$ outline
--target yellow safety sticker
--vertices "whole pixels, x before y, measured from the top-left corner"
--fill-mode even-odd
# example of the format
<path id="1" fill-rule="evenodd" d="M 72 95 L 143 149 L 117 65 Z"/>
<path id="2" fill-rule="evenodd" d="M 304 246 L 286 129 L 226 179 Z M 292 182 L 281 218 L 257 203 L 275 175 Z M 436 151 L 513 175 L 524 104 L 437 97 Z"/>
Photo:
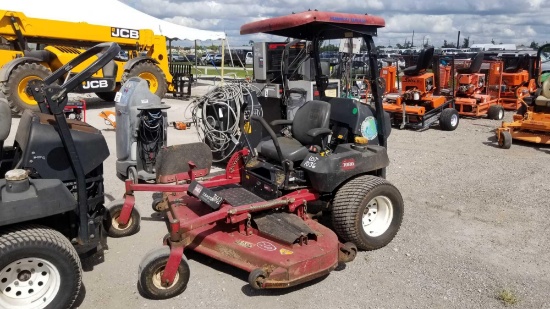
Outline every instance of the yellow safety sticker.
<path id="1" fill-rule="evenodd" d="M 281 255 L 289 255 L 293 254 L 293 251 L 283 248 L 279 250 Z"/>

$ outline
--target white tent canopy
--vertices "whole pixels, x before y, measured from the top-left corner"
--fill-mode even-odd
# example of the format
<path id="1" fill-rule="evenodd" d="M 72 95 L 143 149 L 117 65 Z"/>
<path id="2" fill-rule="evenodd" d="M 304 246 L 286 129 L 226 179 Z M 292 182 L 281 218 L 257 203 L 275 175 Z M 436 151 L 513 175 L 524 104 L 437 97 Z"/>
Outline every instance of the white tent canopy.
<path id="1" fill-rule="evenodd" d="M 220 40 L 225 38 L 224 32 L 218 32 L 195 29 L 179 25 L 153 17 L 116 0 L 96 0 L 92 1 L 72 0 L 0 0 L 0 9 L 23 12 L 28 17 L 75 22 L 85 22 L 92 24 L 133 29 L 152 29 L 156 35 L 164 35 L 167 39 L 180 40 Z"/>

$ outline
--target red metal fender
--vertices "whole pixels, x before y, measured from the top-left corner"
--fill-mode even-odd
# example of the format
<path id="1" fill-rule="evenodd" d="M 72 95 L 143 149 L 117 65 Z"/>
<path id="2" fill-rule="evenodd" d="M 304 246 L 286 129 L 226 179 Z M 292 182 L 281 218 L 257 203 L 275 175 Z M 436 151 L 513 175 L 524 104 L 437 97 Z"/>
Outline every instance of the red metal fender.
<path id="1" fill-rule="evenodd" d="M 170 255 L 161 278 L 161 282 L 168 286 L 172 285 L 177 273 L 179 265 L 182 259 L 184 248 L 182 244 L 172 243 L 170 250 Z"/>

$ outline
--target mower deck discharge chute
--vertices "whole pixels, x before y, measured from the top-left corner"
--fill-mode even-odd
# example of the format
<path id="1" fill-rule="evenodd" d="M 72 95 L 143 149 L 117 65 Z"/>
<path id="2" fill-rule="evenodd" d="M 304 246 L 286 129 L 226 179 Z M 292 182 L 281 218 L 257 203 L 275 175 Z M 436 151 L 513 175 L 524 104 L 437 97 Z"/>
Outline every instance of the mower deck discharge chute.
<path id="1" fill-rule="evenodd" d="M 399 231 L 404 211 L 403 199 L 398 189 L 385 180 L 385 170 L 389 163 L 385 143 L 390 132 L 381 101 L 383 82 L 378 76 L 374 43 L 372 37 L 384 23 L 382 18 L 366 15 L 309 11 L 247 24 L 241 28 L 241 34 L 265 32 L 307 41 L 316 67 L 316 83 L 322 99 L 309 101 L 296 110 L 292 120 L 280 119 L 268 124 L 264 118 L 254 115 L 244 119 L 240 126 L 242 130 L 252 121 L 259 123 L 269 135 L 256 147 L 252 147 L 245 133 L 240 149 L 230 157 L 223 175 L 209 176 L 212 154 L 202 143 L 179 145 L 166 155 L 161 151 L 156 163 L 157 178 L 176 183 L 137 184 L 127 179 L 125 196 L 117 222 L 122 225 L 131 224 L 131 215 L 135 200 L 134 191 L 162 192 L 162 196 L 154 200 L 152 209 L 165 213 L 169 231 L 164 240 L 164 246 L 147 254 L 139 266 L 139 283 L 145 296 L 155 299 L 169 298 L 182 293 L 187 286 L 190 270 L 183 256 L 185 249 L 199 252 L 249 272 L 249 284 L 255 289 L 288 287 L 327 275 L 341 263 L 353 261 L 358 250 L 374 250 L 386 246 Z M 373 88 L 373 107 L 345 98 L 329 98 L 324 95 L 329 77 L 321 74 L 319 51 L 323 39 L 362 37 L 367 44 Z M 329 213 L 334 231 L 322 224 L 320 213 Z M 274 132 L 283 127 L 290 128 L 279 136 Z M 174 157 L 181 163 L 173 164 Z"/>
<path id="2" fill-rule="evenodd" d="M 527 90 L 519 92 L 518 97 L 522 103 L 522 107 L 518 109 L 517 114 L 513 116 L 513 122 L 503 122 L 501 127 L 496 129 L 496 136 L 500 147 L 506 149 L 510 148 L 514 139 L 526 142 L 542 144 L 550 144 L 550 72 L 542 72 L 541 54 L 550 52 L 550 44 L 542 45 L 538 50 L 535 65 L 535 70 L 539 75 L 537 82 L 537 90 L 530 95 Z"/>
<path id="3" fill-rule="evenodd" d="M 441 129 L 448 131 L 453 131 L 458 127 L 459 121 L 459 116 L 455 108 L 453 96 L 436 95 L 436 89 L 439 93 L 442 87 L 440 79 L 436 78 L 434 73 L 427 71 L 433 59 L 434 52 L 434 48 L 430 47 L 421 51 L 418 57 L 417 65 L 409 67 L 403 71 L 404 75 L 401 80 L 402 87 L 402 92 L 398 93 L 389 93 L 385 95 L 384 110 L 391 114 L 392 124 L 398 126 L 402 129 L 406 127 L 419 130 L 426 129 L 438 121 Z M 439 61 L 432 66 L 434 70 L 439 70 Z"/>
<path id="4" fill-rule="evenodd" d="M 488 119 L 501 120 L 504 116 L 504 109 L 501 104 L 500 94 L 501 92 L 503 65 L 502 61 L 490 61 L 484 60 L 484 53 L 480 52 L 473 57 L 468 67 L 456 69 L 457 73 L 458 86 L 455 91 L 455 106 L 461 116 L 479 117 L 487 115 Z"/>

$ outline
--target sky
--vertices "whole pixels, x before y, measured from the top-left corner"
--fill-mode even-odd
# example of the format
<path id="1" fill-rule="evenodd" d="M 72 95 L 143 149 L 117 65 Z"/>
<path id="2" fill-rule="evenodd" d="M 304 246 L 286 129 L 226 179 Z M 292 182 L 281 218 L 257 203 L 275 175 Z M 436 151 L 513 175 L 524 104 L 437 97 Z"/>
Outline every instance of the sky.
<path id="1" fill-rule="evenodd" d="M 285 38 L 268 35 L 240 35 L 239 30 L 242 25 L 249 22 L 267 18 L 316 9 L 320 11 L 328 11 L 376 15 L 383 17 L 386 22 L 386 27 L 379 30 L 376 45 L 393 46 L 413 40 L 412 34 L 414 30 L 414 45 L 419 46 L 426 42 L 439 48 L 445 40 L 456 44 L 458 31 L 461 31 L 460 45 L 464 38 L 469 38 L 470 44 L 489 43 L 493 40 L 497 43 L 529 44 L 533 41 L 540 43 L 550 42 L 550 0 L 388 0 L 247 0 L 208 0 L 204 1 L 182 0 L 120 0 L 145 13 L 177 24 L 200 29 L 225 32 L 230 45 L 236 46 L 247 45 L 249 41 L 281 41 Z M 211 42 L 203 42 L 205 46 Z"/>

